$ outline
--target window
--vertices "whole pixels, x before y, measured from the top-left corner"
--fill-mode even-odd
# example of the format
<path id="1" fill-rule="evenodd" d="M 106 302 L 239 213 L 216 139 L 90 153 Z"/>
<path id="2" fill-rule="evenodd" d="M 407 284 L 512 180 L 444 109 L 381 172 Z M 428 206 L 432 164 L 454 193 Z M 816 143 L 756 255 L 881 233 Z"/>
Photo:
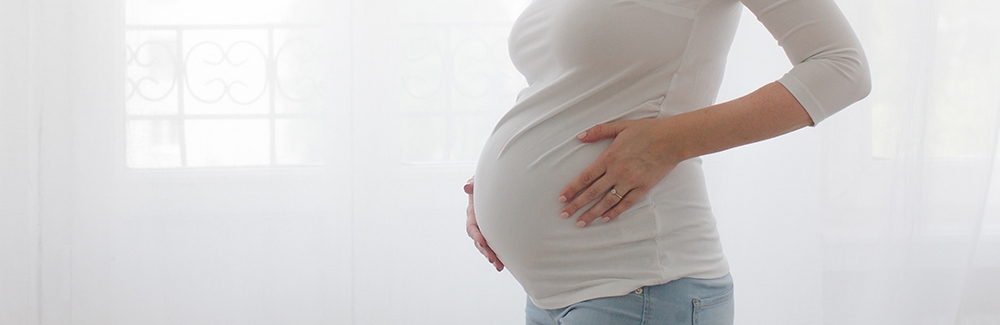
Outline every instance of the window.
<path id="1" fill-rule="evenodd" d="M 125 119 L 126 167 L 135 169 L 258 166 L 297 166 L 322 164 L 323 140 L 323 30 L 319 26 L 302 23 L 289 24 L 290 17 L 300 17 L 310 8 L 299 2 L 240 1 L 217 0 L 206 3 L 189 0 L 128 0 L 125 55 L 127 70 Z"/>
<path id="2" fill-rule="evenodd" d="M 515 18 L 527 3 L 523 1 L 510 1 L 506 3 L 497 2 L 487 9 L 468 4 L 448 6 L 446 12 L 432 13 L 422 12 L 418 3 L 403 12 L 413 12 L 403 24 L 402 34 L 400 111 L 403 116 L 401 134 L 403 163 L 410 164 L 475 162 L 496 121 L 514 104 L 517 92 L 527 84 L 510 62 L 507 46 L 507 36 Z M 464 21 L 451 21 L 456 17 L 469 17 Z"/>

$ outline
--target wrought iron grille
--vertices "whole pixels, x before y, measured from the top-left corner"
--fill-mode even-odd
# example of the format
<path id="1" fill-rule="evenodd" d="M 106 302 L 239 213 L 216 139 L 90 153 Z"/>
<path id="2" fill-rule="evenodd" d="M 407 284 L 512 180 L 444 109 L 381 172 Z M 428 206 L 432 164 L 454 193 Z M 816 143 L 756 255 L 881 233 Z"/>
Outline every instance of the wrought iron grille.
<path id="1" fill-rule="evenodd" d="M 134 25 L 126 27 L 126 158 L 128 168 L 180 168 L 254 166 L 314 165 L 322 163 L 322 63 L 320 30 L 318 26 L 286 24 L 260 24 L 256 25 Z"/>
<path id="2" fill-rule="evenodd" d="M 402 90 L 401 97 L 403 163 L 450 163 L 475 161 L 495 122 L 514 103 L 517 92 L 525 86 L 525 81 L 510 62 L 507 47 L 507 37 L 512 23 L 411 23 L 403 26 L 401 62 Z"/>

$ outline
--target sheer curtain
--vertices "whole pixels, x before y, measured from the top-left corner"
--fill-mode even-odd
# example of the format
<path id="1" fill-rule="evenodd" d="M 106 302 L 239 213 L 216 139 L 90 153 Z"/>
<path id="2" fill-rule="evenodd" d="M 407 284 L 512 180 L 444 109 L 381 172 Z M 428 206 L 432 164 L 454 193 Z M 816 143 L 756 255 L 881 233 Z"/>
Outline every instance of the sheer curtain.
<path id="1" fill-rule="evenodd" d="M 523 322 L 524 293 L 508 273 L 494 273 L 465 236 L 463 183 L 472 174 L 479 147 L 524 82 L 508 62 L 505 39 L 510 24 L 529 1 L 378 0 L 367 1 L 13 0 L 0 2 L 0 292 L 0 324 L 512 324 Z M 1000 324 L 1000 171 L 997 155 L 1000 120 L 1000 6 L 991 0 L 839 1 L 867 48 L 875 81 L 872 95 L 814 128 L 705 158 L 713 204 L 737 286 L 738 324 Z M 744 13 L 719 100 L 734 98 L 779 77 L 790 67 L 779 47 L 748 11 Z"/>

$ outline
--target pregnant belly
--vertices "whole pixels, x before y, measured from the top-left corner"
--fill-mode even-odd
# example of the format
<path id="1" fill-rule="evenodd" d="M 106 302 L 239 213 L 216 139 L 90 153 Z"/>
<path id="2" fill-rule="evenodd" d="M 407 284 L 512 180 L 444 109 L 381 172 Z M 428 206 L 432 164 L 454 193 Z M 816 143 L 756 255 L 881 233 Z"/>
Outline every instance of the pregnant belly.
<path id="1" fill-rule="evenodd" d="M 575 217 L 565 220 L 558 217 L 563 206 L 558 201 L 559 193 L 571 180 L 600 154 L 608 144 L 599 143 L 558 150 L 562 156 L 558 163 L 533 155 L 529 155 L 515 148 L 509 148 L 501 158 L 488 161 L 480 161 L 476 174 L 475 203 L 477 217 L 480 227 L 489 243 L 509 266 L 515 268 L 522 264 L 532 265 L 567 248 L 565 246 L 582 232 L 575 227 Z"/>
<path id="2" fill-rule="evenodd" d="M 558 217 L 563 206 L 557 200 L 563 188 L 602 153 L 613 140 L 609 139 L 586 145 L 573 136 L 593 124 L 561 132 L 536 128 L 515 137 L 497 131 L 488 142 L 477 166 L 474 201 L 479 225 L 490 246 L 531 296 L 537 298 L 572 289 L 566 287 L 567 277 L 580 277 L 577 282 L 582 286 L 593 285 L 593 281 L 605 278 L 649 277 L 653 273 L 659 272 L 655 244 L 656 224 L 648 197 L 642 199 L 619 218 L 604 225 L 599 221 L 581 230 L 575 226 L 576 219 L 585 209 L 566 220 Z M 607 263 L 616 263 L 614 270 L 600 266 Z M 563 287 L 551 287 L 550 284 L 558 284 Z"/>

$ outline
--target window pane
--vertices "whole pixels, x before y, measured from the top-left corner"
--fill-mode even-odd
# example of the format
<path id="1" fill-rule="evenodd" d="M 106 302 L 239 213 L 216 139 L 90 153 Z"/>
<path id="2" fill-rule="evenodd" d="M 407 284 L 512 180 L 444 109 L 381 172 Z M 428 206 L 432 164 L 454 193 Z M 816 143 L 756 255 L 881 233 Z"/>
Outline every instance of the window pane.
<path id="1" fill-rule="evenodd" d="M 280 165 L 318 165 L 322 163 L 323 159 L 323 147 L 321 139 L 323 138 L 323 127 L 320 121 L 312 119 L 278 119 L 276 126 L 277 130 L 276 135 L 276 163 Z"/>
<path id="2" fill-rule="evenodd" d="M 126 62 L 127 68 L 126 103 L 127 113 L 132 115 L 169 114 L 177 114 L 178 102 L 178 64 L 176 34 L 170 31 L 143 31 L 131 31 L 126 34 Z"/>
<path id="3" fill-rule="evenodd" d="M 270 98 L 267 85 L 268 79 L 267 66 L 269 41 L 268 34 L 270 29 L 264 27 L 249 29 L 223 29 L 220 25 L 219 29 L 190 29 L 182 31 L 183 41 L 183 52 L 186 75 L 184 79 L 185 101 L 184 110 L 185 114 L 265 114 L 269 112 Z"/>
<path id="4" fill-rule="evenodd" d="M 274 54 L 275 66 L 275 111 L 280 114 L 296 114 L 300 113 L 315 114 L 321 113 L 324 95 L 329 96 L 322 91 L 326 87 L 323 76 L 326 66 L 324 58 L 335 57 L 321 48 L 323 36 L 321 30 L 310 28 L 305 29 L 282 29 L 274 31 L 274 45 L 276 49 Z"/>
<path id="5" fill-rule="evenodd" d="M 401 81 L 400 110 L 404 116 L 401 137 L 403 144 L 403 163 L 472 162 L 476 160 L 483 145 L 495 123 L 514 103 L 517 92 L 525 86 L 525 81 L 509 61 L 506 37 L 517 14 L 527 5 L 526 1 L 499 2 L 493 1 L 460 1 L 447 5 L 437 3 L 430 5 L 424 1 L 407 2 L 405 21 L 401 26 Z M 457 22 L 455 18 L 468 18 Z"/>
<path id="6" fill-rule="evenodd" d="M 186 146 L 187 165 L 191 167 L 257 166 L 265 166 L 270 164 L 270 122 L 263 119 L 232 120 L 220 119 L 218 120 L 199 120 L 185 121 L 184 126 Z"/>
<path id="7" fill-rule="evenodd" d="M 345 56 L 346 50 L 334 51 L 323 46 L 331 35 L 343 34 L 330 17 L 344 12 L 333 7 L 347 7 L 344 3 L 326 1 L 126 0 L 126 120 L 129 128 L 126 153 L 129 168 L 317 165 L 322 162 L 322 129 L 324 97 L 332 97 L 324 77 L 331 75 L 326 63 Z M 159 153 L 162 149 L 150 148 L 151 125 L 173 125 L 175 150 L 169 157 Z"/>
<path id="8" fill-rule="evenodd" d="M 132 168 L 176 168 L 181 166 L 180 126 L 176 121 L 164 120 L 137 120 L 139 121 L 128 121 L 126 130 L 127 144 L 127 167 Z"/>

